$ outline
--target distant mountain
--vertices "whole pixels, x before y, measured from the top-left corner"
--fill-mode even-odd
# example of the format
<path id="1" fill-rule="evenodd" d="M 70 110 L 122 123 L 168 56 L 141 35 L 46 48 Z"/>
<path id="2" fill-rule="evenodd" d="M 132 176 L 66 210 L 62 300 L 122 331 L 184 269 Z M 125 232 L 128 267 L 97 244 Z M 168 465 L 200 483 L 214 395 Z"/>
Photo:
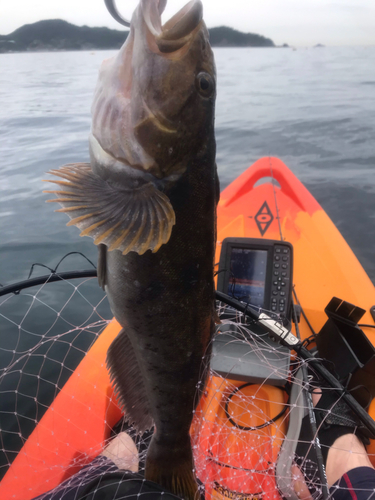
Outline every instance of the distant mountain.
<path id="1" fill-rule="evenodd" d="M 210 37 L 210 44 L 215 47 L 275 47 L 274 42 L 270 39 L 260 35 L 251 33 L 244 33 L 225 26 L 222 26 L 209 29 Z"/>
<path id="2" fill-rule="evenodd" d="M 79 27 L 62 20 L 57 19 L 55 20 L 46 20 L 22 26 L 9 35 L 0 37 L 0 50 L 5 48 L 15 51 L 73 50 L 107 49 L 120 48 L 127 36 L 128 32 L 124 31 L 113 30 L 104 27 L 98 28 L 94 28 L 86 26 Z"/>
<path id="3" fill-rule="evenodd" d="M 46 20 L 22 26 L 9 35 L 0 35 L 0 52 L 44 51 L 65 50 L 117 49 L 122 45 L 128 35 L 128 31 L 122 31 L 101 27 L 76 26 L 65 21 L 58 19 L 54 20 Z M 211 46 L 232 47 L 275 47 L 273 41 L 260 35 L 240 32 L 228 27 L 224 26 L 210 29 Z"/>

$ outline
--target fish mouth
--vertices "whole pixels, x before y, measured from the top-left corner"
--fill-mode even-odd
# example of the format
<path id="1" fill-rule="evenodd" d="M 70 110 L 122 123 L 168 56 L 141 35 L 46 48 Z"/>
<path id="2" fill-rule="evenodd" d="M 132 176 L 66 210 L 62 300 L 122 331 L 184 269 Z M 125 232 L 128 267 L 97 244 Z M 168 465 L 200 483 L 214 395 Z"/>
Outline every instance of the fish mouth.
<path id="1" fill-rule="evenodd" d="M 158 52 L 166 54 L 178 51 L 190 41 L 195 31 L 202 21 L 203 15 L 203 6 L 201 0 L 192 0 L 189 2 L 169 20 L 163 26 L 161 23 L 161 15 L 165 8 L 167 0 L 141 0 L 144 21 L 153 39 L 150 48 L 157 49 Z"/>

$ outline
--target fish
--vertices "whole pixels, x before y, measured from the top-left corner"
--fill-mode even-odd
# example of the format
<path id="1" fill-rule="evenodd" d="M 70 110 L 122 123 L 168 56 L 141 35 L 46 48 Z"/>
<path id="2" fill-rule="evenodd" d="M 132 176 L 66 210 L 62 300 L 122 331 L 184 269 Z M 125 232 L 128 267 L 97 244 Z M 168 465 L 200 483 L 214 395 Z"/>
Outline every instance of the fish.
<path id="1" fill-rule="evenodd" d="M 163 0 L 141 0 L 133 14 L 129 34 L 118 54 L 102 63 L 92 105 L 92 124 L 89 139 L 90 163 L 74 163 L 49 171 L 60 180 L 51 179 L 60 187 L 53 192 L 62 209 L 71 219 L 68 224 L 78 226 L 81 236 L 90 236 L 98 247 L 98 281 L 107 294 L 112 312 L 122 329 L 107 351 L 107 365 L 111 379 L 127 420 L 140 434 L 154 426 L 154 433 L 146 456 L 145 477 L 187 500 L 197 497 L 198 489 L 194 473 L 194 463 L 189 431 L 194 413 L 208 375 L 211 342 L 216 321 L 213 274 L 216 239 L 216 209 L 220 190 L 215 159 L 216 149 L 214 126 L 216 90 L 216 69 L 207 29 L 203 20 L 203 7 L 200 0 L 192 0 L 162 26 L 161 15 L 167 2 Z"/>

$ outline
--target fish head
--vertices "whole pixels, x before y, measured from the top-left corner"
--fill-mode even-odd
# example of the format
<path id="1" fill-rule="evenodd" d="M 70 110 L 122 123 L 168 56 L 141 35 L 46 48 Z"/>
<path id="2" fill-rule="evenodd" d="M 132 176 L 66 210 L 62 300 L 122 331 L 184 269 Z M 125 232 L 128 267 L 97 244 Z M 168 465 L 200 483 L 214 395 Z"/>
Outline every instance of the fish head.
<path id="1" fill-rule="evenodd" d="M 93 119 L 90 143 L 91 153 L 97 160 L 106 157 L 107 162 L 116 162 L 116 168 L 121 170 L 121 164 L 151 174 L 159 179 L 179 177 L 187 167 L 190 158 L 199 155 L 205 148 L 209 137 L 213 136 L 215 98 L 216 94 L 216 74 L 213 54 L 209 42 L 208 31 L 202 18 L 203 8 L 200 0 L 192 0 L 162 26 L 161 16 L 167 0 L 141 0 L 132 17 L 130 33 L 119 53 L 113 59 L 103 62 L 92 108 Z"/>

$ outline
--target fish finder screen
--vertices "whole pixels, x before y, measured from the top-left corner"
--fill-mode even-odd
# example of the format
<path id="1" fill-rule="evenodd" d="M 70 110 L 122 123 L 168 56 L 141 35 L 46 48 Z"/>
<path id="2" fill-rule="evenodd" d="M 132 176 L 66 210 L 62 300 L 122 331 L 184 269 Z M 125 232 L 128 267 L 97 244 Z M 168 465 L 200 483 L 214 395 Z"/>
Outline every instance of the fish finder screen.
<path id="1" fill-rule="evenodd" d="M 264 301 L 267 262 L 267 250 L 256 250 L 245 248 L 232 248 L 230 260 L 230 274 L 228 286 L 228 295 L 257 306 L 263 307 Z"/>

